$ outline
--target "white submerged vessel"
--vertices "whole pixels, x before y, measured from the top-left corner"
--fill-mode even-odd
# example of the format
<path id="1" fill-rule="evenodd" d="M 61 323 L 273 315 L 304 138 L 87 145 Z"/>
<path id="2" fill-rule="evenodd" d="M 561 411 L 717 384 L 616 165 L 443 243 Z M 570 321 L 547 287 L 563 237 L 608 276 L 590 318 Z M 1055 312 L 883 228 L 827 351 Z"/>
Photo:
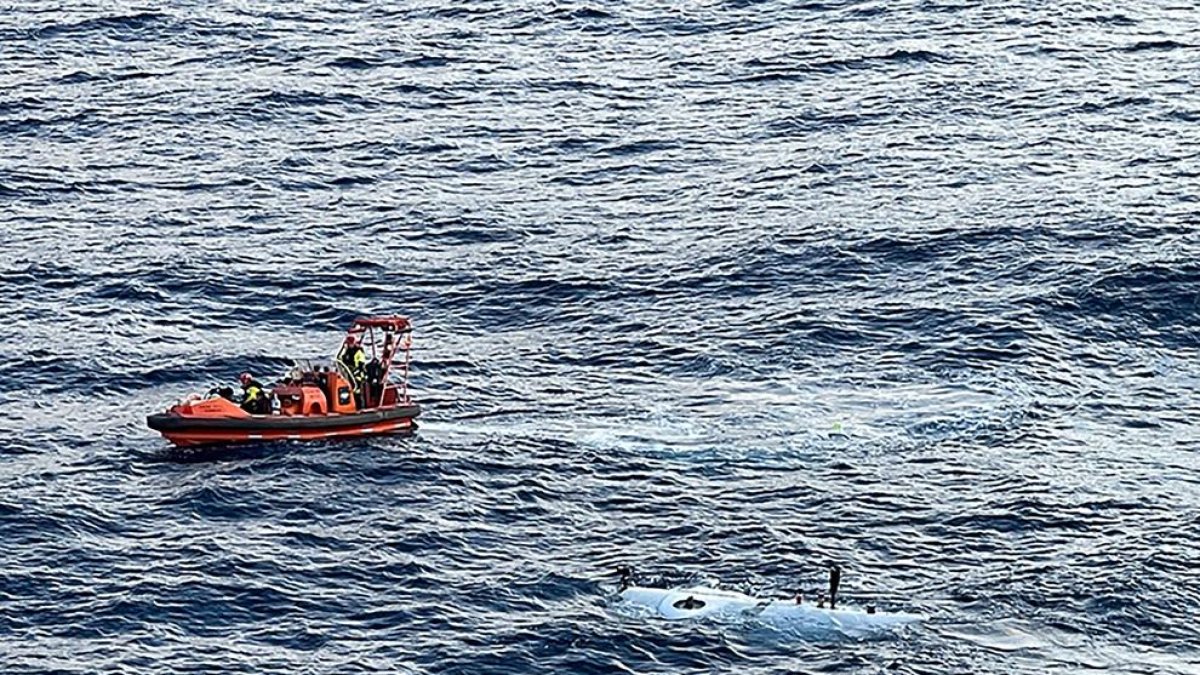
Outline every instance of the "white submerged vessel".
<path id="1" fill-rule="evenodd" d="M 628 573 L 624 571 L 619 595 L 626 602 L 667 620 L 681 620 L 707 618 L 754 618 L 768 623 L 818 625 L 849 633 L 861 633 L 918 623 L 925 620 L 926 616 L 914 613 L 877 611 L 873 606 L 844 608 L 836 606 L 837 587 L 840 582 L 840 570 L 834 567 L 831 571 L 829 603 L 824 600 L 817 603 L 805 602 L 799 598 L 785 599 L 763 599 L 736 592 L 699 586 L 674 589 L 649 588 L 630 584 Z"/>

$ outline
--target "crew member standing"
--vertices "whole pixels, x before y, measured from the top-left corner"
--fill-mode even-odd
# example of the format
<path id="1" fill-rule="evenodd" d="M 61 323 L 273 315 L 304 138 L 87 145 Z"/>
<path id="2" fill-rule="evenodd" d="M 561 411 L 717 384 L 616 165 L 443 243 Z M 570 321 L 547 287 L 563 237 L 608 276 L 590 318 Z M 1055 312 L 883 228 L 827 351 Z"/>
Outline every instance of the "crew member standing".
<path id="1" fill-rule="evenodd" d="M 365 366 L 367 361 L 366 356 L 356 337 L 352 335 L 346 338 L 342 349 L 338 357 L 338 361 L 345 366 L 352 378 L 356 406 L 360 409 L 364 407 L 363 392 L 363 385 L 365 378 Z"/>

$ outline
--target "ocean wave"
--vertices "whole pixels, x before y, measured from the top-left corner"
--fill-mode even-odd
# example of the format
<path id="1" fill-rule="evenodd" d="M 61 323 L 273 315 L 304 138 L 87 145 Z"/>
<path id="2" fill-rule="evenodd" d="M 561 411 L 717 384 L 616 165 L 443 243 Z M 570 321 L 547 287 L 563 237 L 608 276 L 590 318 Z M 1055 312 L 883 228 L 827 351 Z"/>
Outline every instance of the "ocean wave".
<path id="1" fill-rule="evenodd" d="M 285 7 L 196 5 L 164 12 L 90 7 L 76 2 L 10 8 L 0 100 L 0 288 L 8 318 L 0 326 L 0 592 L 8 671 L 89 670 L 512 672 L 846 671 L 983 672 L 1070 670 L 1189 672 L 1195 634 L 1180 618 L 1200 600 L 1190 580 L 1198 509 L 1194 455 L 1196 308 L 1195 100 L 1180 61 L 1191 47 L 1175 13 L 1159 8 L 990 9 L 969 3 L 725 2 L 664 8 L 595 2 L 382 6 L 301 1 Z M 248 371 L 270 381 L 298 358 L 330 358 L 356 315 L 410 314 L 416 326 L 412 392 L 423 407 L 417 432 L 395 436 L 177 451 L 146 427 L 145 415 Z M 677 624 L 623 613 L 611 602 L 620 565 L 664 586 L 702 582 L 765 595 L 825 593 L 827 563 L 843 565 L 846 598 L 931 614 L 928 625 L 869 641 L 775 630 L 753 622 Z"/>

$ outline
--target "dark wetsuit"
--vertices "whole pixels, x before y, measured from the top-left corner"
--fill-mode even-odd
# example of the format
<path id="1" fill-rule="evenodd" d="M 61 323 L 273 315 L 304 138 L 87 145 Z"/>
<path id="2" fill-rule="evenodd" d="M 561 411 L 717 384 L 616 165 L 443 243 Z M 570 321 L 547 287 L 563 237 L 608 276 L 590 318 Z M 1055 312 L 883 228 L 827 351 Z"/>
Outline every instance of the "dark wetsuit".
<path id="1" fill-rule="evenodd" d="M 372 359 L 364 368 L 366 383 L 366 405 L 379 406 L 382 402 L 383 378 L 383 366 L 378 359 Z"/>

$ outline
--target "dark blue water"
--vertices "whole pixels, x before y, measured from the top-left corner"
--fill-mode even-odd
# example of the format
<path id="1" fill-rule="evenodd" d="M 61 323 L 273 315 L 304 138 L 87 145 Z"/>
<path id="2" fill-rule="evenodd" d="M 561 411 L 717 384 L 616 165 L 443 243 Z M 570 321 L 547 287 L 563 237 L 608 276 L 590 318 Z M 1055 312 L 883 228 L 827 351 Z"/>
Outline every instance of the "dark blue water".
<path id="1" fill-rule="evenodd" d="M 657 3 L 571 2 L 374 3 L 325 0 L 153 3 L 25 0 L 0 15 L 0 667 L 3 672 L 756 673 L 1194 673 L 1200 670 L 1199 437 L 1200 13 L 1192 3 L 742 2 Z M 182 458 L 144 426 L 145 415 L 248 369 L 269 378 L 294 358 L 329 354 L 355 315 L 406 313 L 416 324 L 414 391 L 426 411 L 413 437 L 249 448 Z M 635 617 L 612 604 L 616 566 L 631 564 L 646 583 L 700 582 L 767 595 L 821 587 L 826 562 L 843 564 L 845 594 L 933 617 L 924 627 L 867 639 L 773 629 L 750 622 L 677 624 Z"/>

